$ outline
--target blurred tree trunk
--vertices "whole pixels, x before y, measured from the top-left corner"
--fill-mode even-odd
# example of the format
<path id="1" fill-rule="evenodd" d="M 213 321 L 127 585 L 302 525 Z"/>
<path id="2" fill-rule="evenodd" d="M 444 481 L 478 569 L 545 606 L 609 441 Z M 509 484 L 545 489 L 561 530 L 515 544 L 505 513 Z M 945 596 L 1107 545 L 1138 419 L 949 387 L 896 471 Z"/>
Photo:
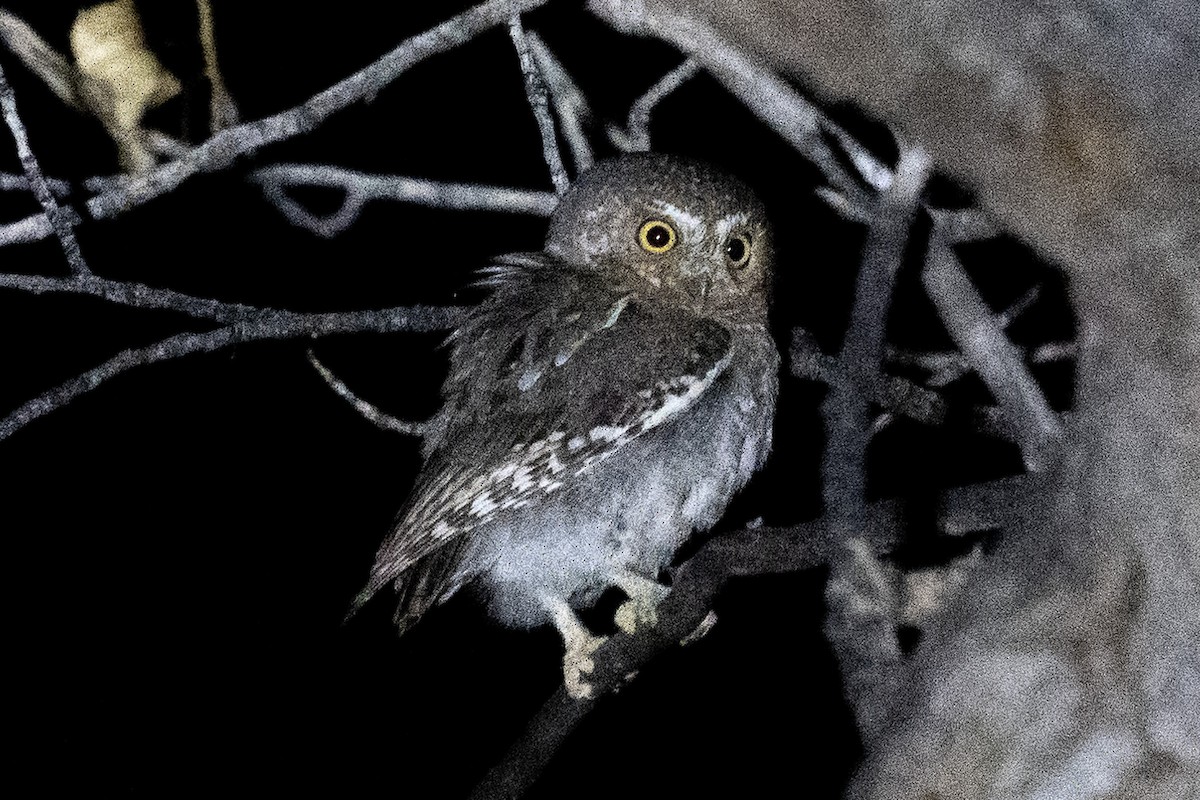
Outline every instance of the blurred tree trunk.
<path id="1" fill-rule="evenodd" d="M 917 655 L 917 680 L 889 728 L 873 743 L 850 795 L 865 798 L 1200 798 L 1200 199 L 1200 3 L 985 0 L 933 3 L 833 0 L 644 0 L 657 10 L 700 17 L 830 100 L 853 100 L 935 155 L 936 163 L 978 191 L 981 205 L 1068 272 L 1083 346 L 1069 440 L 1052 502 L 1012 532 L 941 629 L 928 637 Z"/>

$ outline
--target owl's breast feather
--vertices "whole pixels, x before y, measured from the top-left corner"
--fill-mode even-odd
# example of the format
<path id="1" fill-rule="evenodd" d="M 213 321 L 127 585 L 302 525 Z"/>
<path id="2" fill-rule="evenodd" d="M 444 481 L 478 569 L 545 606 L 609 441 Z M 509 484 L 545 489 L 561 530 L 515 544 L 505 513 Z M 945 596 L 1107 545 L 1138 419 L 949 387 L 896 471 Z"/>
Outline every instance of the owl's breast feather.
<path id="1" fill-rule="evenodd" d="M 574 605 L 587 605 L 614 583 L 614 574 L 629 570 L 654 579 L 694 530 L 707 530 L 719 519 L 731 499 L 765 460 L 769 450 L 778 382 L 779 355 L 764 329 L 741 333 L 732 363 L 697 404 L 685 414 L 622 449 L 620 453 L 594 467 L 587 478 L 543 501 L 534 513 L 499 519 L 480 532 L 481 561 L 491 564 L 481 577 L 494 615 L 507 624 L 524 628 L 546 622 L 541 596 L 568 597 Z"/>

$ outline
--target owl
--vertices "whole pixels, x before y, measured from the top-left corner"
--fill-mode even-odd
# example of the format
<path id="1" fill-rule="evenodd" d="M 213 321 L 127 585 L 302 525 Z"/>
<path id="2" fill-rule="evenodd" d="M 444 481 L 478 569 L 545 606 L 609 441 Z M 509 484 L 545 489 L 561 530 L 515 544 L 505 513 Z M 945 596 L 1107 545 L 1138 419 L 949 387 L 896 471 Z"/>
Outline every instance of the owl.
<path id="1" fill-rule="evenodd" d="M 766 326 L 773 246 L 763 206 L 746 186 L 698 161 L 655 154 L 636 154 L 598 162 L 567 190 L 552 217 L 543 251 L 498 257 L 480 282 L 493 290 L 448 339 L 453 348 L 441 408 L 427 426 L 421 472 L 349 614 L 390 583 L 399 597 L 394 620 L 402 633 L 431 608 L 468 586 L 482 594 L 492 614 L 504 625 L 526 628 L 552 622 L 563 638 L 565 687 L 576 698 L 590 695 L 591 654 L 603 642 L 575 614 L 613 586 L 629 597 L 616 611 L 616 626 L 628 632 L 656 622 L 655 607 L 668 591 L 658 576 L 692 533 L 710 528 L 769 453 L 778 384 L 779 354 Z"/>

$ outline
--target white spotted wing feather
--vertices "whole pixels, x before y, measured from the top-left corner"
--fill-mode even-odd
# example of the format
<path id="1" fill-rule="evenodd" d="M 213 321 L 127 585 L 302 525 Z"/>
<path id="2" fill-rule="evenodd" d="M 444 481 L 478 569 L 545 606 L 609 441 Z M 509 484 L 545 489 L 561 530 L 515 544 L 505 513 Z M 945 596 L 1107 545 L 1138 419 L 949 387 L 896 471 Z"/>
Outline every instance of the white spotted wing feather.
<path id="1" fill-rule="evenodd" d="M 431 423 L 425 445 L 426 465 L 410 499 L 379 551 L 368 583 L 355 600 L 351 613 L 393 580 L 402 599 L 397 621 L 403 626 L 446 597 L 488 565 L 470 563 L 472 537 L 502 514 L 535 514 L 539 503 L 572 483 L 586 480 L 595 466 L 619 453 L 628 443 L 668 424 L 693 405 L 725 370 L 731 356 L 731 335 L 721 324 L 657 302 L 593 272 L 570 268 L 540 255 L 510 257 L 485 280 L 497 289 L 453 336 L 451 371 L 443 389 L 445 405 Z"/>

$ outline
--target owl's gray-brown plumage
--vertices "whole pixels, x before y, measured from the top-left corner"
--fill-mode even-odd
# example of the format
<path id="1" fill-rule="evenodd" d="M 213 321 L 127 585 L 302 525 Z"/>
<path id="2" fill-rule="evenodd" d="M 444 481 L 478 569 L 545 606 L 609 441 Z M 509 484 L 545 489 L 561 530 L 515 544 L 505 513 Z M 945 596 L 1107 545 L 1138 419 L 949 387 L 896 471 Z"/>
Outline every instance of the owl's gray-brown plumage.
<path id="1" fill-rule="evenodd" d="M 666 591 L 655 579 L 689 535 L 712 526 L 769 452 L 780 357 L 766 327 L 772 249 L 764 210 L 747 187 L 693 160 L 643 153 L 600 162 L 571 186 L 553 215 L 544 251 L 501 257 L 485 274 L 494 291 L 452 335 L 453 354 L 442 407 L 426 430 L 424 467 L 351 612 L 390 582 L 400 597 L 395 619 L 402 632 L 430 608 L 470 583 L 483 589 L 493 614 L 504 623 L 522 628 L 553 621 L 566 641 L 565 677 L 575 695 L 588 693 L 579 673 L 591 669 L 586 657 L 600 640 L 588 633 L 572 612 L 617 585 L 631 597 L 617 614 L 622 628 L 653 620 L 653 605 Z"/>

